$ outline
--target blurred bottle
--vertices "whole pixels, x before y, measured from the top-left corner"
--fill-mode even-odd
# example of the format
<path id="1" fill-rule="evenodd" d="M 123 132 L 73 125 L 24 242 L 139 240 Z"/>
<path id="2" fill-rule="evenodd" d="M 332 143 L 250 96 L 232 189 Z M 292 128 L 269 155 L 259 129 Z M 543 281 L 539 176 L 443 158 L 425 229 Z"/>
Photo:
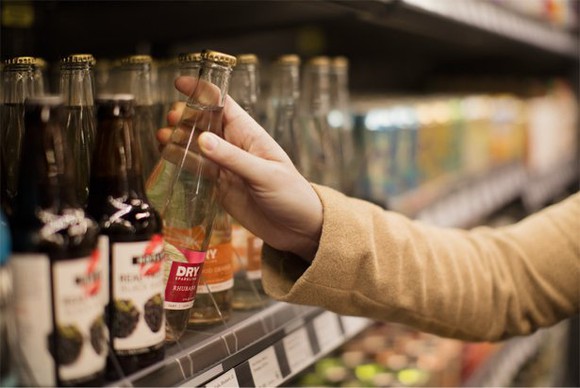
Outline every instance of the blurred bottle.
<path id="1" fill-rule="evenodd" d="M 94 148 L 96 127 L 94 108 L 94 84 L 92 67 L 94 63 L 94 57 L 90 54 L 73 54 L 61 59 L 60 92 L 64 99 L 65 111 L 65 132 L 72 151 L 72 156 L 75 161 L 75 181 L 78 201 L 84 206 L 87 200 L 91 167 L 92 153 Z"/>
<path id="2" fill-rule="evenodd" d="M 261 279 L 261 251 L 262 241 L 242 226 L 233 218 L 231 224 L 231 237 L 234 253 L 232 260 L 233 270 L 235 274 L 233 304 L 234 309 L 250 309 L 262 307 L 267 303 L 268 299 L 263 290 Z M 258 66 L 259 60 L 255 54 L 242 54 L 237 56 L 237 66 L 233 71 L 230 86 L 230 96 L 247 112 L 256 120 L 256 108 L 258 100 L 260 87 Z"/>
<path id="3" fill-rule="evenodd" d="M 109 364 L 108 371 L 109 378 L 118 378 L 143 368 L 163 359 L 164 355 L 165 323 L 163 305 L 164 298 L 162 221 L 156 210 L 152 208 L 146 195 L 141 170 L 140 150 L 133 124 L 134 110 L 134 99 L 132 95 L 100 95 L 97 100 L 97 117 L 98 127 L 87 209 L 100 225 L 102 258 L 108 265 L 109 271 L 106 304 L 107 322 L 110 332 L 110 346 L 116 361 Z M 123 372 L 116 369 L 117 361 Z"/>
<path id="4" fill-rule="evenodd" d="M 156 208 L 160 209 L 164 224 L 167 281 L 165 306 L 167 321 L 167 340 L 174 341 L 180 338 L 186 327 L 196 293 L 200 273 L 210 241 L 213 222 L 218 209 L 215 189 L 219 171 L 219 167 L 202 156 L 197 144 L 197 138 L 203 131 L 212 131 L 223 138 L 222 116 L 224 104 L 232 69 L 236 62 L 235 57 L 207 49 L 203 53 L 199 77 L 187 101 L 183 114 L 162 154 L 161 158 L 147 182 L 148 195 Z M 182 267 L 188 267 L 188 274 L 192 275 L 183 285 L 183 277 L 176 276 Z M 187 291 L 173 296 L 168 290 L 173 289 L 174 285 L 182 287 Z"/>
<path id="5" fill-rule="evenodd" d="M 48 65 L 46 61 L 42 58 L 36 57 L 36 61 L 35 82 L 38 87 L 38 95 L 42 95 L 49 92 L 48 75 Z"/>
<path id="6" fill-rule="evenodd" d="M 113 93 L 111 82 L 111 70 L 112 64 L 110 60 L 106 59 L 99 58 L 95 65 L 94 70 L 95 74 L 94 78 L 95 82 L 95 95 L 109 93 Z"/>
<path id="7" fill-rule="evenodd" d="M 340 56 L 332 59 L 330 69 L 330 104 L 328 120 L 330 126 L 336 133 L 338 145 L 339 164 L 341 172 L 339 175 L 341 179 L 340 187 L 345 194 L 350 195 L 354 194 L 356 180 L 359 175 L 360 159 L 355 156 L 355 149 L 352 116 L 350 109 L 350 100 L 348 80 L 349 80 L 349 62 L 346 57 Z"/>
<path id="8" fill-rule="evenodd" d="M 11 251 L 11 240 L 8 223 L 2 211 L 0 211 L 0 356 L 0 386 L 5 387 L 12 386 L 16 386 L 15 366 L 14 359 L 14 348 L 16 339 L 15 328 L 15 310 L 14 301 L 12 295 L 12 277 L 9 266 L 9 258 Z"/>
<path id="9" fill-rule="evenodd" d="M 213 224 L 209 246 L 205 258 L 202 275 L 195 302 L 190 315 L 189 324 L 196 326 L 213 324 L 227 321 L 231 317 L 234 279 L 233 273 L 232 223 L 230 217 L 220 206 Z"/>
<path id="10" fill-rule="evenodd" d="M 102 385 L 107 355 L 106 332 L 104 321 L 102 276 L 103 267 L 97 247 L 98 225 L 86 215 L 76 196 L 70 155 L 60 116 L 63 100 L 59 95 L 27 98 L 25 118 L 25 134 L 23 140 L 18 194 L 11 223 L 14 254 L 11 259 L 15 295 L 18 345 L 17 353 L 23 356 L 19 368 L 19 382 L 24 385 L 59 386 Z"/>
<path id="11" fill-rule="evenodd" d="M 159 67 L 158 81 L 159 93 L 159 97 L 161 108 L 157 119 L 159 128 L 166 127 L 167 125 L 167 114 L 172 108 L 175 102 L 179 101 L 181 94 L 174 86 L 175 80 L 179 75 L 179 65 L 178 58 L 170 58 L 160 62 Z"/>
<path id="12" fill-rule="evenodd" d="M 300 156 L 300 146 L 302 142 L 300 138 L 300 127 L 298 115 L 298 106 L 300 95 L 300 60 L 299 55 L 281 55 L 272 66 L 272 71 L 271 88 L 268 107 L 268 124 L 266 127 L 270 130 L 273 137 L 289 156 L 299 171 L 303 171 Z"/>
<path id="13" fill-rule="evenodd" d="M 158 128 L 157 120 L 158 115 L 154 103 L 152 75 L 152 58 L 147 55 L 136 55 L 122 58 L 120 72 L 121 77 L 120 92 L 133 94 L 135 97 L 135 112 L 133 123 L 136 132 L 135 134 L 141 149 L 141 171 L 144 181 L 148 179 L 155 165 L 159 159 L 159 151 L 158 144 L 155 134 Z"/>
<path id="14" fill-rule="evenodd" d="M 37 75 L 37 60 L 33 57 L 15 57 L 4 62 L 2 78 L 3 100 L 0 115 L 0 160 L 2 173 L 4 176 L 0 196 L 2 198 L 3 210 L 9 219 L 12 211 L 11 207 L 17 192 L 18 168 L 19 164 L 21 143 L 24 130 L 24 103 L 26 98 L 45 94 Z"/>
<path id="15" fill-rule="evenodd" d="M 184 53 L 179 55 L 178 58 L 179 63 L 178 70 L 179 75 L 184 76 L 188 76 L 198 78 L 201 67 L 202 56 L 200 52 L 193 52 L 191 53 Z M 185 101 L 187 100 L 187 96 L 179 93 L 180 100 Z M 175 87 L 172 88 L 175 90 Z"/>
<path id="16" fill-rule="evenodd" d="M 328 57 L 319 56 L 309 60 L 304 67 L 304 76 L 302 80 L 302 86 L 300 114 L 302 129 L 301 160 L 303 164 L 305 176 L 312 182 L 322 184 L 340 190 L 341 173 L 340 169 L 338 139 L 337 132 L 331 129 L 328 122 L 328 118 L 330 106 L 329 74 L 330 70 L 330 61 Z"/>

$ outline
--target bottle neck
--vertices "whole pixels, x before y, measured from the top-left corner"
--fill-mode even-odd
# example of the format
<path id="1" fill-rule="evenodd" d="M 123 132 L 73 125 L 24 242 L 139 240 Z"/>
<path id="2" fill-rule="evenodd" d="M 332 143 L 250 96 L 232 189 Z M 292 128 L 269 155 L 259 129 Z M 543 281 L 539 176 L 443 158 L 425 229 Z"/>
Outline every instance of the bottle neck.
<path id="1" fill-rule="evenodd" d="M 223 108 L 228 91 L 231 71 L 231 67 L 225 66 L 209 61 L 202 61 L 200 69 L 198 81 L 193 91 L 188 98 L 187 104 L 213 110 L 217 108 Z"/>
<path id="2" fill-rule="evenodd" d="M 122 90 L 119 92 L 133 94 L 135 99 L 135 106 L 149 106 L 153 105 L 153 87 L 151 65 L 146 63 L 141 64 L 131 64 L 123 65 L 121 72 L 121 78 Z"/>
<path id="3" fill-rule="evenodd" d="M 67 64 L 61 66 L 60 85 L 60 90 L 66 106 L 94 106 L 94 84 L 92 71 L 90 65 L 87 64 L 82 66 L 78 65 L 71 65 Z"/>
<path id="4" fill-rule="evenodd" d="M 230 95 L 238 104 L 252 116 L 255 117 L 257 100 L 258 100 L 258 87 L 259 83 L 255 64 L 240 64 L 232 71 L 230 83 Z"/>
<path id="5" fill-rule="evenodd" d="M 55 105 L 50 106 L 39 104 L 27 104 L 25 111 L 25 132 L 22 142 L 18 186 L 18 194 L 16 198 L 15 218 L 21 217 L 25 219 L 27 215 L 34 218 L 38 209 L 51 209 L 52 212 L 57 213 L 66 208 L 79 208 L 74 187 L 74 174 L 66 138 L 62 127 L 61 106 Z"/>
<path id="6" fill-rule="evenodd" d="M 299 70 L 298 65 L 275 65 L 272 83 L 271 95 L 274 103 L 277 106 L 295 106 L 300 97 Z"/>
<path id="7" fill-rule="evenodd" d="M 92 166 L 91 183 L 89 192 L 91 197 L 100 201 L 107 196 L 131 198 L 146 198 L 141 170 L 141 152 L 138 142 L 137 135 L 133 125 L 134 110 L 133 103 L 125 101 L 120 103 L 109 102 L 97 104 L 97 137 Z"/>
<path id="8" fill-rule="evenodd" d="M 302 96 L 303 106 L 303 112 L 308 115 L 325 115 L 328 113 L 330 104 L 330 96 L 329 83 L 330 85 L 329 71 L 327 67 L 309 66 L 307 64 L 305 71 L 303 82 L 303 92 Z"/>
<path id="9" fill-rule="evenodd" d="M 26 98 L 28 97 L 40 95 L 43 93 L 41 81 L 42 79 L 36 76 L 37 72 L 36 66 L 30 65 L 23 65 L 10 68 L 5 68 L 3 72 L 3 102 L 7 104 L 23 104 Z"/>
<path id="10" fill-rule="evenodd" d="M 333 108 L 346 109 L 349 100 L 348 79 L 348 73 L 347 68 L 335 68 L 330 73 L 330 102 Z"/>

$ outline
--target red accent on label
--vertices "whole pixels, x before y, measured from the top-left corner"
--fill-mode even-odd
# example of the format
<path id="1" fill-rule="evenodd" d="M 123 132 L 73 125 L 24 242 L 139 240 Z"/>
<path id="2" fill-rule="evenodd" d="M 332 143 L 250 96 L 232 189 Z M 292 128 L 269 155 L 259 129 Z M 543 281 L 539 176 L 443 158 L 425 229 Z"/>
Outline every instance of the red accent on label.
<path id="1" fill-rule="evenodd" d="M 165 291 L 165 301 L 170 302 L 185 303 L 193 301 L 195 298 L 203 264 L 204 263 L 188 263 L 172 261 Z"/>
<path id="2" fill-rule="evenodd" d="M 90 257 L 89 264 L 87 270 L 87 275 L 92 275 L 95 271 L 100 269 L 99 266 L 101 259 L 100 253 L 98 249 L 94 249 Z M 93 296 L 99 293 L 101 286 L 102 280 L 100 276 L 92 282 L 85 285 L 85 291 L 88 296 Z"/>
<path id="3" fill-rule="evenodd" d="M 143 257 L 144 256 L 155 254 L 155 251 L 162 252 L 163 240 L 163 236 L 160 234 L 154 234 L 151 238 L 144 251 Z M 140 273 L 144 276 L 151 276 L 157 274 L 161 270 L 162 266 L 162 260 L 152 263 L 146 264 L 144 263 L 140 264 Z"/>

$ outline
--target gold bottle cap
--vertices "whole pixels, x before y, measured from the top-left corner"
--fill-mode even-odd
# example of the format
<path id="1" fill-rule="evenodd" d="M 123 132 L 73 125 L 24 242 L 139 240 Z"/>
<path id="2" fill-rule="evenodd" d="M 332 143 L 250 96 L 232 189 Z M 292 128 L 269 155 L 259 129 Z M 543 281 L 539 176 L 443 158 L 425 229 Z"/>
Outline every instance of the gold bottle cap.
<path id="1" fill-rule="evenodd" d="M 309 59 L 308 64 L 308 65 L 315 66 L 330 66 L 330 58 L 326 56 L 316 56 Z"/>
<path id="2" fill-rule="evenodd" d="M 286 54 L 288 55 L 283 55 L 279 57 L 278 56 L 277 63 L 281 64 L 296 65 L 300 65 L 301 61 L 300 57 L 298 55 L 294 54 Z"/>
<path id="3" fill-rule="evenodd" d="M 223 65 L 233 67 L 235 66 L 237 61 L 235 56 L 230 55 L 223 53 L 211 50 L 203 50 L 201 55 L 203 60 L 207 60 Z"/>
<path id="4" fill-rule="evenodd" d="M 190 53 L 182 53 L 178 55 L 178 59 L 179 63 L 197 62 L 201 62 L 202 58 L 202 56 L 201 52 L 194 52 Z"/>
<path id="5" fill-rule="evenodd" d="M 36 60 L 36 65 L 42 70 L 46 69 L 47 67 L 47 63 L 43 58 L 37 57 Z"/>
<path id="6" fill-rule="evenodd" d="M 20 57 L 16 57 L 8 59 L 4 61 L 4 64 L 8 66 L 11 65 L 21 64 L 26 65 L 36 65 L 38 60 L 34 57 L 28 56 L 22 56 Z"/>
<path id="7" fill-rule="evenodd" d="M 342 67 L 340 68 L 348 67 L 349 63 L 349 61 L 347 57 L 343 56 L 337 56 L 332 59 L 332 65 L 335 67 Z"/>
<path id="8" fill-rule="evenodd" d="M 129 64 L 151 64 L 153 60 L 151 56 L 149 55 L 130 55 L 132 56 L 128 56 L 121 59 L 121 63 L 124 65 Z"/>
<path id="9" fill-rule="evenodd" d="M 258 57 L 254 54 L 240 54 L 236 56 L 237 65 L 238 64 L 258 64 L 259 62 Z"/>
<path id="10" fill-rule="evenodd" d="M 91 65 L 95 65 L 95 59 L 92 54 L 74 54 L 61 58 L 61 63 L 87 63 Z"/>

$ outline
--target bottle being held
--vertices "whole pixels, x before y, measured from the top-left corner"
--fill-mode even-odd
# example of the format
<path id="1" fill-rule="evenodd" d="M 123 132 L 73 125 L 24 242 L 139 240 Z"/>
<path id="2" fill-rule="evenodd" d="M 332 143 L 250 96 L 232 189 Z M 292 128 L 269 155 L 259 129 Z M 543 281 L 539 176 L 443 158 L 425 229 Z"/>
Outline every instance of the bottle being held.
<path id="1" fill-rule="evenodd" d="M 269 300 L 264 292 L 261 281 L 261 249 L 262 241 L 242 226 L 233 218 L 231 224 L 231 242 L 233 249 L 234 285 L 233 308 L 243 310 L 263 307 Z M 242 54 L 237 56 L 237 67 L 233 70 L 230 90 L 230 94 L 235 101 L 256 120 L 257 105 L 260 88 L 258 67 L 259 63 L 257 56 L 253 54 Z"/>
<path id="2" fill-rule="evenodd" d="M 27 97 L 39 96 L 45 93 L 38 76 L 37 59 L 33 57 L 15 57 L 5 61 L 2 73 L 2 91 L 3 97 L 0 115 L 0 159 L 2 178 L 2 185 L 0 195 L 2 202 L 2 209 L 10 219 L 12 211 L 11 207 L 17 192 L 18 170 L 22 138 L 24 130 L 24 102 Z"/>
<path id="3" fill-rule="evenodd" d="M 98 227 L 95 221 L 87 216 L 76 197 L 70 153 L 62 125 L 63 98 L 59 96 L 27 98 L 25 109 L 25 132 L 22 145 L 18 194 L 16 198 L 13 216 L 10 221 L 13 246 L 11 265 L 13 275 L 15 304 L 19 307 L 16 316 L 18 347 L 15 351 L 22 356 L 18 373 L 21 385 L 59 386 L 102 385 L 107 356 L 106 329 L 104 324 L 103 295 L 103 277 L 104 267 L 97 249 Z"/>
<path id="4" fill-rule="evenodd" d="M 96 127 L 94 107 L 94 90 L 93 67 L 95 60 L 91 54 L 72 54 L 61 59 L 60 86 L 60 94 L 64 97 L 65 113 L 65 129 L 72 152 L 75 168 L 75 178 L 77 197 L 84 207 L 88 194 L 92 154 L 94 148 Z"/>
<path id="5" fill-rule="evenodd" d="M 121 65 L 120 72 L 122 76 L 121 89 L 121 93 L 129 93 L 135 95 L 135 106 L 134 127 L 136 131 L 135 135 L 140 145 L 141 151 L 141 161 L 143 180 L 147 180 L 159 158 L 159 154 L 158 143 L 155 137 L 157 129 L 157 115 L 154 103 L 152 72 L 152 58 L 148 55 L 135 55 L 121 59 Z"/>
<path id="6" fill-rule="evenodd" d="M 132 95 L 109 95 L 99 95 L 97 99 L 97 118 L 98 128 L 87 210 L 98 222 L 101 228 L 101 239 L 99 243 L 105 260 L 109 262 L 107 321 L 110 333 L 110 347 L 122 370 L 117 370 L 115 362 L 110 363 L 107 371 L 109 378 L 119 378 L 164 359 L 165 320 L 163 306 L 164 299 L 162 222 L 158 213 L 151 205 L 146 195 L 141 170 L 140 150 L 133 125 L 134 109 L 134 99 Z"/>
<path id="7" fill-rule="evenodd" d="M 186 103 L 182 116 L 147 183 L 148 196 L 160 211 L 163 218 L 166 256 L 165 267 L 166 278 L 165 304 L 167 323 L 167 341 L 174 341 L 180 338 L 186 328 L 195 296 L 201 270 L 210 241 L 213 223 L 218 207 L 215 188 L 219 172 L 217 165 L 203 157 L 197 145 L 198 134 L 209 130 L 223 138 L 223 109 L 231 73 L 236 61 L 235 57 L 214 51 L 207 50 L 202 52 L 201 70 L 195 86 Z"/>
<path id="8" fill-rule="evenodd" d="M 230 319 L 232 308 L 233 288 L 234 284 L 233 271 L 232 226 L 230 217 L 220 206 L 213 224 L 209 246 L 206 253 L 202 275 L 197 292 L 197 296 L 190 315 L 189 324 L 195 326 L 202 326 L 225 322 Z"/>

